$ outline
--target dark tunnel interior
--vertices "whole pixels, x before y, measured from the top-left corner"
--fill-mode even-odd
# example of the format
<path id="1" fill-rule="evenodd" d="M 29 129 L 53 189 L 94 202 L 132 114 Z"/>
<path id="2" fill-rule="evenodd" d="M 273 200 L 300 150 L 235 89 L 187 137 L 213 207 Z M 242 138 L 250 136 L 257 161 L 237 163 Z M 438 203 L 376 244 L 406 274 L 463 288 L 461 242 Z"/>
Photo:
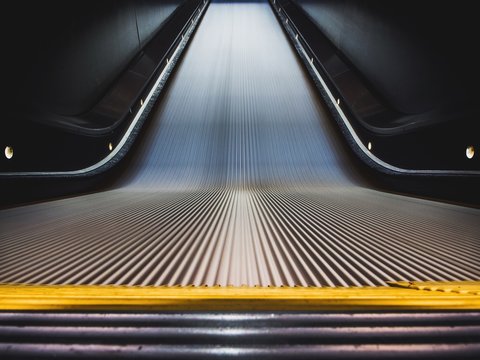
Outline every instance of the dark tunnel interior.
<path id="1" fill-rule="evenodd" d="M 450 3 L 395 1 L 388 6 L 378 1 L 294 1 L 283 4 L 302 31 L 302 37 L 342 105 L 362 143 L 374 145 L 373 153 L 381 160 L 397 168 L 417 171 L 420 175 L 407 175 L 371 161 L 358 151 L 356 156 L 363 160 L 387 190 L 473 204 L 478 203 L 475 175 L 479 168 L 478 156 L 469 159 L 465 153 L 478 148 L 477 130 L 479 64 L 475 44 L 475 15 L 465 4 L 458 6 Z M 14 161 L 2 156 L 1 163 L 2 181 L 11 184 L 14 173 L 28 173 L 72 171 L 88 167 L 98 162 L 109 153 L 109 145 L 119 141 L 160 64 L 169 58 L 165 55 L 196 2 L 168 1 L 103 1 L 92 6 L 81 1 L 50 1 L 32 4 L 26 12 L 21 2 L 9 4 L 10 20 L 3 23 L 4 48 L 9 50 L 2 60 L 5 71 L 2 100 L 5 111 L 1 140 L 3 147 L 15 149 Z M 28 192 L 31 198 L 50 196 L 41 189 L 50 185 L 39 185 L 37 194 L 30 193 L 28 184 L 14 193 L 7 190 L 5 203 L 19 202 L 18 193 Z M 59 185 L 59 195 L 70 187 L 76 191 L 92 183 L 95 176 Z M 31 182 L 23 177 L 13 183 Z M 54 180 L 43 177 L 37 184 Z M 106 172 L 98 177 L 107 178 L 110 173 Z"/>
<path id="2" fill-rule="evenodd" d="M 0 356 L 8 358 L 88 357 L 99 358 L 133 357 L 206 358 L 213 356 L 248 358 L 292 358 L 298 352 L 306 358 L 407 358 L 479 358 L 480 203 L 479 60 L 476 3 L 467 1 L 291 0 L 101 0 L 93 2 L 48 0 L 40 2 L 7 2 L 2 9 L 2 111 L 0 147 Z M 264 295 L 248 298 L 257 289 Z M 307 291 L 320 295 L 311 301 Z"/>

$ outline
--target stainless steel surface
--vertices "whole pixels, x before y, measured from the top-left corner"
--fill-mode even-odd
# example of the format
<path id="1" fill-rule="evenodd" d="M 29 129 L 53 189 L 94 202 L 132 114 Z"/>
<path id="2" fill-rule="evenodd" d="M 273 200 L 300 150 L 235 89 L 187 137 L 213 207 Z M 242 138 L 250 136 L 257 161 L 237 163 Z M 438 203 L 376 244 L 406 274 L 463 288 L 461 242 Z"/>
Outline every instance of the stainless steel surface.
<path id="1" fill-rule="evenodd" d="M 304 327 L 309 328 L 317 326 L 330 327 L 337 325 L 352 327 L 357 327 L 432 326 L 430 327 L 451 325 L 464 326 L 478 326 L 480 322 L 480 312 L 437 312 L 365 312 L 345 313 L 325 312 L 204 312 L 197 312 L 133 313 L 111 312 L 107 313 L 93 312 L 9 312 L 0 312 L 0 325 L 5 326 L 80 326 L 88 327 L 93 326 L 125 327 L 127 326 L 146 327 L 209 327 L 214 328 L 228 323 L 231 327 L 280 328 Z"/>
<path id="2" fill-rule="evenodd" d="M 0 313 L 0 355 L 4 358 L 111 358 L 206 358 L 219 357 L 224 358 L 273 359 L 298 357 L 305 358 L 362 359 L 382 358 L 449 359 L 453 358 L 476 359 L 480 352 L 479 312 L 457 313 L 442 312 L 424 313 L 359 313 L 351 314 L 325 313 L 200 313 L 149 313 L 137 314 L 115 313 L 32 313 L 28 314 L 16 313 Z"/>
<path id="3" fill-rule="evenodd" d="M 211 4 L 169 86 L 152 115 L 151 121 L 127 171 L 111 190 L 102 192 L 0 211 L 0 282 L 53 284 L 208 285 L 275 285 L 354 286 L 385 285 L 388 280 L 480 280 L 480 210 L 380 192 L 371 188 L 356 170 L 336 132 L 333 123 L 267 3 L 218 3 Z"/>

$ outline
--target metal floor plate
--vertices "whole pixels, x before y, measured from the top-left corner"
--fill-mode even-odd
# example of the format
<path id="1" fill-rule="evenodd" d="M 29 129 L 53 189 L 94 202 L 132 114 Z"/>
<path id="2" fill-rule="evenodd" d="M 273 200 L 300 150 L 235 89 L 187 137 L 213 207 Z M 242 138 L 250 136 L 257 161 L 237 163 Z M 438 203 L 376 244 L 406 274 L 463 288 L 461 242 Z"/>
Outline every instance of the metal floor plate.
<path id="1" fill-rule="evenodd" d="M 386 312 L 343 313 L 281 312 L 264 313 L 260 312 L 241 313 L 235 312 L 132 313 L 74 313 L 54 312 L 10 313 L 0 313 L 0 355 L 7 359 L 82 358 L 109 359 L 129 358 L 196 359 L 228 358 L 243 359 L 386 359 L 455 359 L 478 359 L 480 352 L 480 317 L 478 312 L 451 313 L 447 312 L 392 313 Z"/>
<path id="2" fill-rule="evenodd" d="M 387 281 L 414 280 L 480 280 L 480 210 L 386 193 L 374 189 L 357 171 L 330 117 L 267 3 L 218 3 L 211 4 L 191 43 L 156 108 L 127 170 L 111 190 L 87 195 L 7 209 L 0 211 L 0 283 L 57 284 L 292 286 L 342 287 L 361 286 L 385 286 Z"/>

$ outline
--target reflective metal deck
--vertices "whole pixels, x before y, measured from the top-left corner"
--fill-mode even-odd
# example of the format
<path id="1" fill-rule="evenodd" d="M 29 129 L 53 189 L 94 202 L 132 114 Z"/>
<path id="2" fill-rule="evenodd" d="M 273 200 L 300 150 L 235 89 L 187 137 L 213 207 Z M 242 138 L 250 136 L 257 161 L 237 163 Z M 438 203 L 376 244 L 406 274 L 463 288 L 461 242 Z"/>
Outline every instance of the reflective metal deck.
<path id="1" fill-rule="evenodd" d="M 382 192 L 375 189 L 359 172 L 326 109 L 267 3 L 219 3 L 211 4 L 188 49 L 154 111 L 127 169 L 111 190 L 0 211 L 0 282 L 42 284 L 208 285 L 289 286 L 383 286 L 388 281 L 411 280 L 480 280 L 480 210 Z"/>

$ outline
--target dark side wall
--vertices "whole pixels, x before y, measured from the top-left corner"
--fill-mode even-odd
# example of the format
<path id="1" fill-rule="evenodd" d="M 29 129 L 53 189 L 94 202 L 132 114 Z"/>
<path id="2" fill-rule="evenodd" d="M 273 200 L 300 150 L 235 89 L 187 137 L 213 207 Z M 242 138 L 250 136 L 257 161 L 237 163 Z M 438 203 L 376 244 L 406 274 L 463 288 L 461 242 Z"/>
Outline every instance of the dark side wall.
<path id="1" fill-rule="evenodd" d="M 413 114 L 428 111 L 442 104 L 470 99 L 474 102 L 478 94 L 479 66 L 479 57 L 476 50 L 477 16 L 472 2 L 464 1 L 361 0 L 294 0 L 310 17 L 329 39 L 383 98 L 397 111 L 407 114 Z"/>
<path id="2" fill-rule="evenodd" d="M 2 24 L 4 82 L 2 86 L 8 90 L 8 103 L 23 106 L 35 104 L 51 112 L 63 115 L 77 115 L 90 109 L 106 91 L 109 86 L 119 75 L 152 37 L 178 6 L 187 0 L 99 0 L 95 1 L 73 0 L 65 1 L 51 0 L 30 2 L 17 1 L 4 7 L 3 15 L 8 15 L 7 21 Z"/>

